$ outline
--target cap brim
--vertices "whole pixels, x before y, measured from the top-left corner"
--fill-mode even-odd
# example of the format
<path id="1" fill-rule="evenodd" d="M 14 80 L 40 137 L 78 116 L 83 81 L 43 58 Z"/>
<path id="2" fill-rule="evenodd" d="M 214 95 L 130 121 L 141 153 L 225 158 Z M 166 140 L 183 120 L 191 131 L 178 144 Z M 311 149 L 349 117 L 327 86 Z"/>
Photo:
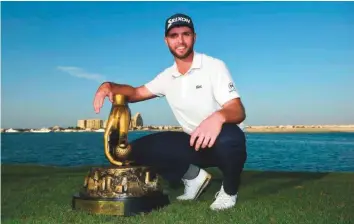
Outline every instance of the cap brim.
<path id="1" fill-rule="evenodd" d="M 193 25 L 192 27 L 191 25 L 181 22 L 183 23 L 175 23 L 168 28 L 165 32 L 165 34 L 166 36 L 168 32 L 172 29 L 178 27 L 188 27 L 194 31 Z"/>

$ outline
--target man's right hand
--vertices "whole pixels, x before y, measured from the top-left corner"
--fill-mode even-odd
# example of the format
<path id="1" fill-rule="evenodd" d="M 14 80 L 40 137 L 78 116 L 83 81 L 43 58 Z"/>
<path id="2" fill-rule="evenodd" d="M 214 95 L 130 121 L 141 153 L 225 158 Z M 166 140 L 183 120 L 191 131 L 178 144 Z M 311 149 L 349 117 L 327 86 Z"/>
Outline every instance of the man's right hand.
<path id="1" fill-rule="evenodd" d="M 93 106 L 94 104 L 94 109 L 96 113 L 99 113 L 101 108 L 102 108 L 105 98 L 106 97 L 108 96 L 112 104 L 113 102 L 113 94 L 110 88 L 110 84 L 108 83 L 104 83 L 100 85 L 100 86 L 96 92 L 94 99 Z"/>

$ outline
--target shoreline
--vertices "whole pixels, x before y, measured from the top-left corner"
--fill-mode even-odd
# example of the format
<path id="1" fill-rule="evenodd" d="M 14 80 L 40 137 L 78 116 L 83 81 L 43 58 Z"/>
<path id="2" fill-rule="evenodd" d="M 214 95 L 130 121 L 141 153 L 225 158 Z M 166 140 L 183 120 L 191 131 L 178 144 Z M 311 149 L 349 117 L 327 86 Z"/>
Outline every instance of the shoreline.
<path id="1" fill-rule="evenodd" d="M 283 128 L 269 127 L 266 127 L 262 128 L 245 128 L 245 132 L 248 133 L 354 133 L 354 128 Z"/>
<path id="2" fill-rule="evenodd" d="M 244 132 L 247 133 L 354 133 L 354 125 L 339 125 L 313 126 L 297 125 L 295 126 L 248 126 L 244 127 Z M 106 130 L 103 128 L 97 130 L 95 129 L 85 129 L 87 130 L 79 129 L 72 129 L 65 128 L 57 130 L 47 129 L 43 130 L 43 129 L 39 130 L 17 129 L 8 129 L 9 131 L 2 129 L 1 133 L 51 133 L 55 132 L 62 133 L 75 133 L 79 132 L 80 133 L 84 132 L 87 133 L 100 132 L 102 133 Z M 156 127 L 144 127 L 133 129 L 129 129 L 129 132 L 151 131 L 155 132 L 168 131 L 175 131 L 179 132 L 183 131 L 181 127 L 177 126 L 158 126 Z"/>

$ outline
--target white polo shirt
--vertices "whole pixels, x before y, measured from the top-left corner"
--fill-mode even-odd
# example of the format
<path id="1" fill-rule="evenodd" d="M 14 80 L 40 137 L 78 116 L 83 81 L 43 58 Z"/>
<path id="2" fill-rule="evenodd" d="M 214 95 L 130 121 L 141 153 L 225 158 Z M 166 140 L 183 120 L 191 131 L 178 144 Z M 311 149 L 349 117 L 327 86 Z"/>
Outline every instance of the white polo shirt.
<path id="1" fill-rule="evenodd" d="M 227 67 L 223 61 L 200 53 L 194 52 L 194 56 L 191 68 L 185 75 L 180 74 L 175 63 L 170 67 L 161 72 L 152 80 L 145 85 L 152 93 L 160 97 L 165 96 L 177 120 L 185 132 L 189 134 L 205 119 L 214 112 L 221 109 L 223 104 L 232 99 L 240 97 L 233 80 Z M 242 123 L 238 125 L 243 129 Z"/>

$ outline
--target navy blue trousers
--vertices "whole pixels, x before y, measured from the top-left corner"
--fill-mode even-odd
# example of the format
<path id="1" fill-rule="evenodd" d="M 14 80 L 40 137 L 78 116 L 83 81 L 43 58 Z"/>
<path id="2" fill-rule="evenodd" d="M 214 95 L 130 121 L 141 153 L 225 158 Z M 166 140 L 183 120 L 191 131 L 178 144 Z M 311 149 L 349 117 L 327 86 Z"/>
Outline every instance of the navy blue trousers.
<path id="1" fill-rule="evenodd" d="M 231 195 L 237 194 L 240 183 L 240 176 L 243 170 L 245 162 L 247 158 L 245 133 L 235 124 L 224 124 L 221 131 L 212 148 L 202 148 L 197 152 L 190 144 L 190 135 L 183 132 L 165 131 L 152 134 L 142 137 L 131 142 L 132 148 L 132 158 L 137 164 L 150 166 L 166 180 L 175 183 L 181 180 L 191 164 L 201 167 L 218 167 L 221 171 L 223 175 L 223 183 L 225 192 Z"/>

